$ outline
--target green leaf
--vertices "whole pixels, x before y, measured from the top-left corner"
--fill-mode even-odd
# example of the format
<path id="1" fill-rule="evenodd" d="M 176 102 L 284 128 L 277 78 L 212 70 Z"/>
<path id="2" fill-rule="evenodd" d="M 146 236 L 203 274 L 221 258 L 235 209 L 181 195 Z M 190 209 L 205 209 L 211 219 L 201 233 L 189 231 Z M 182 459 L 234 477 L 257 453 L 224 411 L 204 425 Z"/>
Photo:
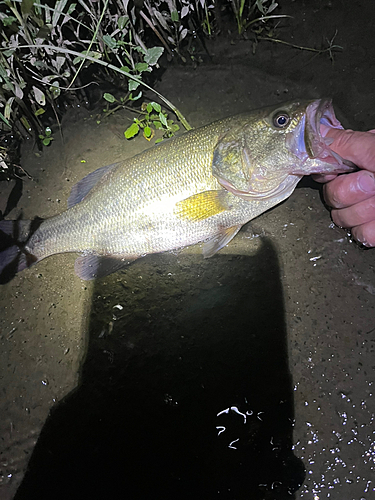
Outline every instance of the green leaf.
<path id="1" fill-rule="evenodd" d="M 36 33 L 35 38 L 40 38 L 44 40 L 44 39 L 48 37 L 51 31 L 50 27 L 46 25 L 43 25 L 39 30 L 37 34 Z"/>
<path id="2" fill-rule="evenodd" d="M 153 109 L 152 103 L 148 103 L 147 105 L 147 109 L 146 107 L 148 113 L 151 113 Z"/>
<path id="3" fill-rule="evenodd" d="M 160 113 L 161 112 L 161 108 L 160 104 L 156 103 L 157 102 L 153 102 L 151 103 L 154 109 L 157 113 Z"/>
<path id="4" fill-rule="evenodd" d="M 146 54 L 145 55 L 144 59 L 147 64 L 151 66 L 155 65 L 165 49 L 162 47 L 154 47 L 149 49 L 148 49 Z"/>
<path id="5" fill-rule="evenodd" d="M 144 134 L 148 139 L 151 135 L 151 128 L 148 126 L 147 125 L 144 129 Z"/>
<path id="6" fill-rule="evenodd" d="M 130 68 L 127 66 L 123 66 L 119 69 L 122 71 L 127 72 L 125 73 L 130 73 Z"/>
<path id="7" fill-rule="evenodd" d="M 114 40 L 111 36 L 107 35 L 104 35 L 103 38 L 104 43 L 111 49 L 112 49 L 116 48 L 117 44 L 116 40 Z"/>
<path id="8" fill-rule="evenodd" d="M 129 80 L 128 83 L 128 87 L 129 91 L 132 91 L 137 89 L 140 84 L 141 83 L 134 81 L 136 80 Z"/>
<path id="9" fill-rule="evenodd" d="M 162 113 L 160 113 L 159 116 L 161 122 L 166 128 L 167 126 L 167 120 L 164 114 Z"/>
<path id="10" fill-rule="evenodd" d="M 12 23 L 17 21 L 17 19 L 16 18 L 12 16 L 7 16 L 9 17 L 2 18 L 1 20 L 4 26 L 8 26 L 12 24 Z"/>
<path id="11" fill-rule="evenodd" d="M 21 3 L 21 11 L 24 16 L 30 14 L 31 11 L 33 7 L 35 0 L 23 0 Z"/>
<path id="12" fill-rule="evenodd" d="M 4 112 L 4 116 L 1 112 L 0 115 L 6 124 L 10 127 L 10 123 L 7 121 L 11 118 L 12 112 L 12 105 L 15 99 L 15 97 L 13 96 L 7 99 L 5 106 Z"/>
<path id="13" fill-rule="evenodd" d="M 142 63 L 140 62 L 135 64 L 135 68 L 138 72 L 142 72 L 147 70 L 148 68 L 148 64 L 146 63 Z"/>
<path id="14" fill-rule="evenodd" d="M 7 78 L 7 74 L 4 67 L 1 64 L 0 67 L 0 75 L 6 82 Z"/>
<path id="15" fill-rule="evenodd" d="M 36 68 L 41 69 L 42 69 L 42 70 L 47 68 L 47 66 L 45 62 L 43 61 L 36 60 L 34 64 Z M 80 58 L 79 60 L 81 60 Z"/>
<path id="16" fill-rule="evenodd" d="M 71 15 L 73 11 L 74 11 L 77 4 L 75 3 L 74 3 L 70 5 L 67 11 L 67 14 L 70 15 Z"/>
<path id="17" fill-rule="evenodd" d="M 129 139 L 133 137 L 138 134 L 139 130 L 139 126 L 135 123 L 134 123 L 124 132 L 125 138 Z"/>
<path id="18" fill-rule="evenodd" d="M 4 90 L 8 90 L 13 92 L 14 93 L 15 93 L 15 89 L 12 83 L 10 82 L 8 82 L 4 84 L 3 83 L 2 87 Z"/>
<path id="19" fill-rule="evenodd" d="M 9 122 L 1 112 L 0 111 L 0 116 L 1 120 L 3 120 L 5 124 L 9 127 L 11 127 L 10 123 Z"/>
<path id="20" fill-rule="evenodd" d="M 160 121 L 153 121 L 153 126 L 154 124 L 155 129 L 160 130 L 158 129 L 162 129 L 162 125 Z"/>
<path id="21" fill-rule="evenodd" d="M 49 89 L 52 95 L 53 99 L 55 99 L 59 97 L 61 93 L 61 90 L 59 86 L 59 82 L 57 81 L 55 81 L 50 87 Z"/>
<path id="22" fill-rule="evenodd" d="M 3 52 L 4 56 L 8 58 L 9 57 L 15 52 L 15 49 L 8 49 L 10 50 L 6 50 Z"/>
<path id="23" fill-rule="evenodd" d="M 128 22 L 129 21 L 129 17 L 127 16 L 120 16 L 118 20 L 118 27 L 120 30 L 124 29 L 124 28 Z"/>
<path id="24" fill-rule="evenodd" d="M 113 103 L 117 100 L 116 99 L 112 94 L 108 93 L 104 93 L 103 98 L 108 102 Z"/>
<path id="25" fill-rule="evenodd" d="M 32 131 L 32 128 L 27 119 L 25 116 L 21 116 L 20 120 L 25 129 L 30 132 Z M 44 136 L 40 137 L 43 138 L 43 137 Z"/>
<path id="26" fill-rule="evenodd" d="M 46 127 L 45 130 L 46 137 L 50 137 L 52 133 L 52 131 L 50 127 Z"/>
<path id="27" fill-rule="evenodd" d="M 141 90 L 137 96 L 133 97 L 132 92 L 129 96 L 129 100 L 137 100 L 142 96 L 142 92 Z"/>
<path id="28" fill-rule="evenodd" d="M 41 108 L 37 109 L 39 110 L 36 110 L 34 114 L 36 115 L 34 116 L 39 116 L 43 114 L 44 112 L 45 114 L 45 109 Z"/>
<path id="29" fill-rule="evenodd" d="M 51 137 L 45 137 L 42 142 L 44 146 L 48 146 L 51 142 L 54 139 Z"/>
<path id="30" fill-rule="evenodd" d="M 179 15 L 177 11 L 177 10 L 171 12 L 171 20 L 174 22 L 178 22 L 179 20 Z"/>
<path id="31" fill-rule="evenodd" d="M 160 138 L 156 140 L 155 143 L 155 144 L 159 143 L 163 141 L 163 138 Z"/>

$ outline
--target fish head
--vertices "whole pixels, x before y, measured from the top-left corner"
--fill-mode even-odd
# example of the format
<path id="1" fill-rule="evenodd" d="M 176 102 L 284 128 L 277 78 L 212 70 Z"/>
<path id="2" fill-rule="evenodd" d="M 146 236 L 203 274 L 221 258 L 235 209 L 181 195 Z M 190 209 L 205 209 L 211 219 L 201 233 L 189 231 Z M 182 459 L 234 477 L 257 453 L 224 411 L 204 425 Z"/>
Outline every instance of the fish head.
<path id="1" fill-rule="evenodd" d="M 241 124 L 230 129 L 220 138 L 214 152 L 212 173 L 224 188 L 236 195 L 246 199 L 262 199 L 282 195 L 296 185 L 302 176 L 317 173 L 329 173 L 334 174 L 353 171 L 355 167 L 352 163 L 342 158 L 329 147 L 333 140 L 325 137 L 330 128 L 343 128 L 335 116 L 331 99 L 319 99 L 315 100 L 301 100 L 261 109 L 243 117 Z"/>

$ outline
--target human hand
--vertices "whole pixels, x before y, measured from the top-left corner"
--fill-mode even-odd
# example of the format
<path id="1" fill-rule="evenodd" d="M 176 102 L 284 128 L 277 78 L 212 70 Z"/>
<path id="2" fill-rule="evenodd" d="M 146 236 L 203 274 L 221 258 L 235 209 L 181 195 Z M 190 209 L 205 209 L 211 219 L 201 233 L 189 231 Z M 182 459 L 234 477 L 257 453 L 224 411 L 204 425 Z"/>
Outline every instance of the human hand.
<path id="1" fill-rule="evenodd" d="M 361 170 L 356 172 L 339 176 L 331 175 L 317 175 L 313 176 L 316 181 L 326 183 L 323 189 L 324 200 L 332 209 L 331 214 L 333 222 L 338 226 L 351 229 L 353 238 L 367 247 L 375 247 L 375 129 L 368 132 L 360 132 L 349 130 L 343 130 L 330 128 L 326 133 L 326 137 L 333 138 L 333 143 L 329 146 L 342 157 L 355 163 Z"/>

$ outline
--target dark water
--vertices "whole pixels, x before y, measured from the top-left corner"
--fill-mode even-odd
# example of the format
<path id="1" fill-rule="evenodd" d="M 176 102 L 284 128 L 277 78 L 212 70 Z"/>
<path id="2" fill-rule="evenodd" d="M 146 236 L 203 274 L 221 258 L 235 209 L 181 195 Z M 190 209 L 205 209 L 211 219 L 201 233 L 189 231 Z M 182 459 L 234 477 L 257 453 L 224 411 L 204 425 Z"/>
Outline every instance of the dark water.
<path id="1" fill-rule="evenodd" d="M 170 498 L 287 499 L 301 484 L 304 477 L 304 465 L 292 454 L 293 401 L 287 355 L 282 294 L 277 256 L 271 244 L 265 240 L 255 256 L 217 256 L 207 264 L 198 257 L 180 257 L 180 264 L 176 264 L 176 256 L 168 255 L 150 258 L 146 261 L 147 275 L 139 277 L 140 267 L 133 266 L 104 285 L 99 282 L 94 294 L 89 332 L 89 344 L 79 387 L 56 407 L 45 424 L 16 499 L 101 498 L 121 498 L 146 499 L 155 497 Z"/>

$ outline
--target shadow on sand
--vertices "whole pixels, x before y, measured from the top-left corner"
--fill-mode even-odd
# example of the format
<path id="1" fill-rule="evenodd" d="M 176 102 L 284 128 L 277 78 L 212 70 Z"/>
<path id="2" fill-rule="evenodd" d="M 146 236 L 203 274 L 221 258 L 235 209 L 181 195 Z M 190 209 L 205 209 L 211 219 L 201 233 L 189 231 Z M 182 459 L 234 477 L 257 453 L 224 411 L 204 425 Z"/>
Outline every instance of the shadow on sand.
<path id="1" fill-rule="evenodd" d="M 98 281 L 93 297 L 87 355 L 82 368 L 80 386 L 53 409 L 43 429 L 30 461 L 28 471 L 16 495 L 16 500 L 31 499 L 185 499 L 291 499 L 304 479 L 304 466 L 292 453 L 293 396 L 287 356 L 284 308 L 277 256 L 270 242 L 264 239 L 257 254 L 250 256 L 218 255 L 206 262 L 199 256 L 176 256 L 168 254 L 146 258 L 104 282 Z"/>

